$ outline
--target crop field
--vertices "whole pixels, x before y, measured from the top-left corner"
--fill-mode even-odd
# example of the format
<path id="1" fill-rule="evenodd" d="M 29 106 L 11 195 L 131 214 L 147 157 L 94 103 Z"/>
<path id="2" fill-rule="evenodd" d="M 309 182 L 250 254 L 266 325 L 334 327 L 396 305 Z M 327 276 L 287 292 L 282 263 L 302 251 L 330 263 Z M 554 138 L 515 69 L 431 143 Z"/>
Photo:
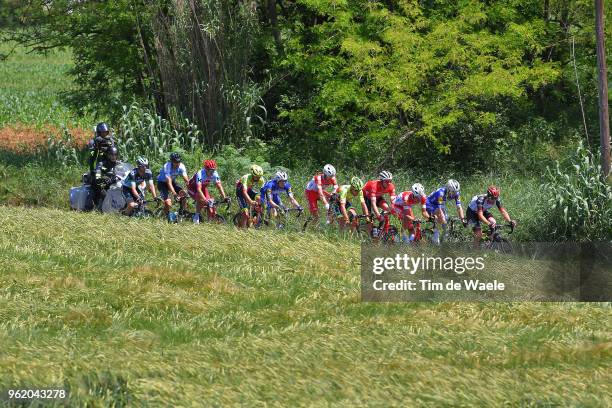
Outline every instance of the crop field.
<path id="1" fill-rule="evenodd" d="M 598 304 L 492 303 L 434 303 L 378 304 L 359 303 L 359 246 L 352 242 L 306 234 L 237 230 L 216 226 L 176 226 L 154 221 L 136 221 L 100 215 L 72 213 L 51 209 L 0 208 L 3 232 L 0 236 L 0 342 L 0 387 L 63 385 L 70 390 L 70 405 L 117 406 L 147 405 L 188 406 L 199 400 L 208 405 L 339 405 L 412 406 L 573 406 L 606 407 L 612 403 L 612 349 L 610 307 Z"/>
<path id="2" fill-rule="evenodd" d="M 60 94 L 72 86 L 67 72 L 72 65 L 69 51 L 51 51 L 44 55 L 29 52 L 24 48 L 9 42 L 2 42 L 0 46 L 0 54 L 9 56 L 4 60 L 0 60 L 0 148 L 10 148 L 14 150 L 26 150 L 45 143 L 48 135 L 56 135 L 62 126 L 66 126 L 77 139 L 82 140 L 88 135 L 83 129 L 88 129 L 92 126 L 90 118 L 79 118 L 69 109 L 61 103 Z"/>

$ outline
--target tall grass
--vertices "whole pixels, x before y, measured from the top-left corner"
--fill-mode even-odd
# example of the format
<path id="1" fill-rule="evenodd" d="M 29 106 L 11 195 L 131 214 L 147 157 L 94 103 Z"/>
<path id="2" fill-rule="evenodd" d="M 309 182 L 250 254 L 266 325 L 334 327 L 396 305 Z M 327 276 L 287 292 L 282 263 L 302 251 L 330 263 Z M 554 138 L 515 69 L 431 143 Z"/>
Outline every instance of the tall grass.
<path id="1" fill-rule="evenodd" d="M 610 407 L 611 364 L 610 309 L 597 304 L 493 303 L 438 303 L 368 304 L 359 302 L 359 247 L 356 243 L 322 239 L 315 234 L 277 234 L 273 231 L 242 231 L 216 226 L 169 225 L 158 221 L 140 221 L 46 209 L 1 207 L 0 262 L 4 267 L 0 279 L 0 387 L 61 385 L 70 389 L 69 406 L 225 406 L 242 405 L 325 406 L 329 405 L 414 406 L 575 406 Z"/>
<path id="2" fill-rule="evenodd" d="M 602 170 L 597 156 L 590 153 L 581 143 L 574 154 L 563 162 L 557 162 L 555 168 L 548 168 L 546 175 L 547 181 L 543 189 L 547 197 L 546 216 L 546 226 L 551 237 L 557 240 L 596 241 L 612 241 L 612 187 L 602 175 Z"/>

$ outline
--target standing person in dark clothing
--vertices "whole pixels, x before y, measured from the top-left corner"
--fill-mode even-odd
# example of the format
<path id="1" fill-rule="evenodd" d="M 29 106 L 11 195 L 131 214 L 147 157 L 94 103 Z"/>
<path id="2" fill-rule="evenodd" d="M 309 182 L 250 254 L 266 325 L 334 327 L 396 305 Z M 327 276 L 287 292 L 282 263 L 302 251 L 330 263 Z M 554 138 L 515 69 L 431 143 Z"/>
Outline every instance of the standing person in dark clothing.
<path id="1" fill-rule="evenodd" d="M 118 159 L 118 151 L 116 147 L 112 146 L 106 151 L 105 159 L 98 163 L 94 172 L 94 178 L 92 183 L 93 199 L 95 208 L 100 209 L 102 203 L 110 186 L 120 180 L 120 176 L 116 172 L 116 167 L 120 162 Z"/>
<path id="2" fill-rule="evenodd" d="M 106 123 L 102 122 L 97 125 L 94 139 L 90 140 L 88 144 L 88 149 L 89 153 L 88 158 L 89 167 L 92 184 L 95 176 L 95 169 L 98 163 L 104 159 L 106 153 L 111 147 L 115 146 L 115 141 L 111 135 L 109 126 Z"/>

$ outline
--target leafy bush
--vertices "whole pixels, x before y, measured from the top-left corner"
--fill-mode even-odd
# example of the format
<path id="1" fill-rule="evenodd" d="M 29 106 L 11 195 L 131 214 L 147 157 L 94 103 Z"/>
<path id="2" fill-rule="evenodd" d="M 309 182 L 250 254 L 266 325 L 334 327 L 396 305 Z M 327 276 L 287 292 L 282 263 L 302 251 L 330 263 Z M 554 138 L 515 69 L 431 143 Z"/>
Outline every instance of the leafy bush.
<path id="1" fill-rule="evenodd" d="M 146 156 L 150 159 L 160 158 L 169 152 L 179 150 L 188 153 L 194 153 L 203 140 L 203 135 L 196 125 L 192 123 L 187 119 L 179 117 L 172 123 L 146 108 L 141 107 L 137 102 L 128 107 L 124 106 L 122 115 L 120 119 L 117 137 L 117 144 L 121 157 L 132 159 L 140 155 Z"/>
<path id="2" fill-rule="evenodd" d="M 551 238 L 563 241 L 567 240 L 584 241 L 606 241 L 612 239 L 612 188 L 604 178 L 597 157 L 589 152 L 581 143 L 574 155 L 565 163 L 557 163 L 555 168 L 547 168 L 547 181 L 543 187 L 545 193 L 548 198 L 548 210 L 546 216 L 546 227 Z"/>

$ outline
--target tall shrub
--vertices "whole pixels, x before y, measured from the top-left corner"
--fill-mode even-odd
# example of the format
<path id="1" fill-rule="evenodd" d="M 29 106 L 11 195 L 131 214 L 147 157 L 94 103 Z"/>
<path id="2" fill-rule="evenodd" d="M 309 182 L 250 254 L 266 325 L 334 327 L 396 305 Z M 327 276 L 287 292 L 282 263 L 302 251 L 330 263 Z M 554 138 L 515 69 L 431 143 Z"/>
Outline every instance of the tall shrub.
<path id="1" fill-rule="evenodd" d="M 548 235 L 555 240 L 564 241 L 607 241 L 612 240 L 612 186 L 603 178 L 598 158 L 589 152 L 581 143 L 574 155 L 564 163 L 557 162 L 555 168 L 547 168 L 546 181 L 543 187 L 545 195 L 548 199 L 544 227 Z"/>

